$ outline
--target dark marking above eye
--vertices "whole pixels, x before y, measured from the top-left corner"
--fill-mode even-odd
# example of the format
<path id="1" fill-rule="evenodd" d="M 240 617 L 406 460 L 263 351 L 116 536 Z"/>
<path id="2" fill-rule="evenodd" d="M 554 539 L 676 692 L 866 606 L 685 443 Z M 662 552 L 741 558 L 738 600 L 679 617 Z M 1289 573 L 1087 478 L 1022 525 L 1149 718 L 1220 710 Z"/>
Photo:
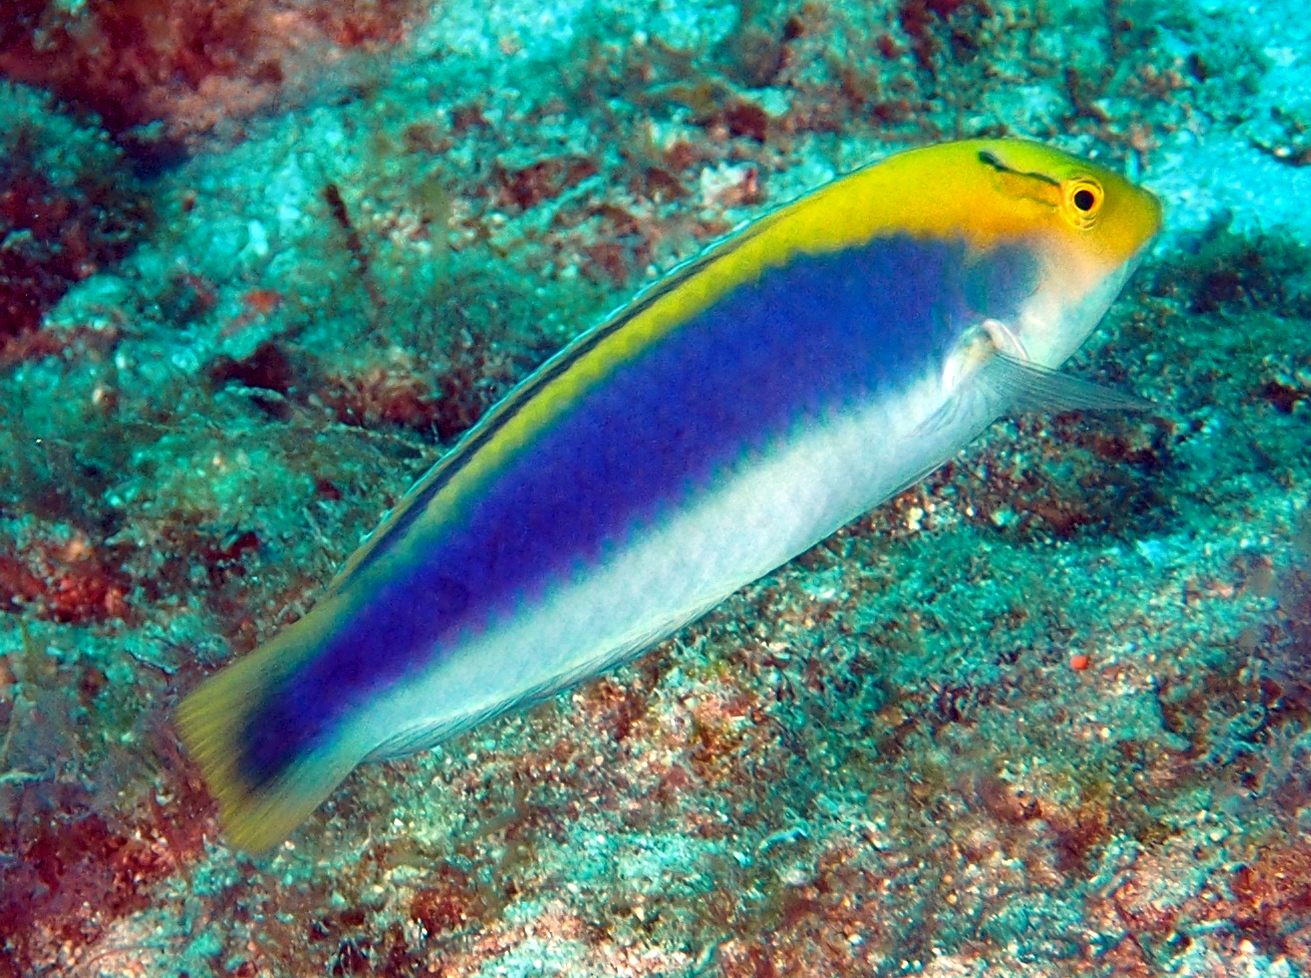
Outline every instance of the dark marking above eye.
<path id="1" fill-rule="evenodd" d="M 1096 202 L 1096 195 L 1090 190 L 1085 188 L 1077 191 L 1073 196 L 1073 202 L 1076 208 L 1082 211 L 1086 212 L 1092 209 Z"/>
<path id="2" fill-rule="evenodd" d="M 1059 187 L 1060 182 L 1042 173 L 1017 171 L 1008 166 L 992 153 L 986 150 L 981 150 L 978 154 L 979 161 L 986 165 L 991 167 L 999 172 L 1035 179 L 1049 185 Z"/>

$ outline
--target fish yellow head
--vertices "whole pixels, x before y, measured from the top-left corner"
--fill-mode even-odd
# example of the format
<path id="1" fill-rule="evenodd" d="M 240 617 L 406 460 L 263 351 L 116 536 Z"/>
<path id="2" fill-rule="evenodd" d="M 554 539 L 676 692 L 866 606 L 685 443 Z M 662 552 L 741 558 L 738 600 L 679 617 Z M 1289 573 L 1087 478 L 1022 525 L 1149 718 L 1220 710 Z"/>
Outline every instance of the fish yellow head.
<path id="1" fill-rule="evenodd" d="M 1109 169 L 1042 144 L 1013 139 L 956 141 L 908 151 L 875 163 L 815 193 L 812 202 L 779 211 L 777 221 L 791 246 L 811 251 L 897 233 L 964 243 L 978 266 L 977 283 L 983 306 L 989 290 L 1025 293 L 1018 303 L 1007 301 L 1011 314 L 996 325 L 1002 351 L 1044 367 L 1057 367 L 1085 340 L 1136 266 L 1143 251 L 1161 225 L 1162 209 L 1157 197 Z"/>
<path id="2" fill-rule="evenodd" d="M 1040 144 L 1009 140 L 958 144 L 984 188 L 978 207 L 997 210 L 982 223 L 1003 241 L 1010 240 L 1021 246 L 1034 262 L 1033 292 L 1010 327 L 1015 348 L 1008 351 L 1042 366 L 1057 367 L 1085 340 L 1136 267 L 1144 249 L 1160 228 L 1163 210 L 1157 197 L 1111 170 Z"/>

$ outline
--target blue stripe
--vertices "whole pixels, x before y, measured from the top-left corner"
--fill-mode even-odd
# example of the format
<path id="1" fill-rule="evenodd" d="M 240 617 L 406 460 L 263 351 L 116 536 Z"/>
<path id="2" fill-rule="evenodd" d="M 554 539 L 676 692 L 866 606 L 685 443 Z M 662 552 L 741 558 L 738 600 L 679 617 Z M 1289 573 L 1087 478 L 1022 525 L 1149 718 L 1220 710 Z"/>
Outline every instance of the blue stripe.
<path id="1" fill-rule="evenodd" d="M 244 732 L 243 774 L 254 784 L 263 784 L 330 730 L 334 722 L 390 685 L 425 668 L 469 630 L 481 629 L 601 558 L 733 468 L 808 425 L 896 387 L 943 358 L 964 327 L 981 313 L 1000 316 L 1009 313 L 1030 289 L 1033 261 L 1016 248 L 968 265 L 963 244 L 897 236 L 828 256 L 802 256 L 729 294 L 621 366 L 497 473 L 488 489 L 415 550 L 423 556 L 410 572 L 382 587 L 315 657 L 255 709 Z"/>

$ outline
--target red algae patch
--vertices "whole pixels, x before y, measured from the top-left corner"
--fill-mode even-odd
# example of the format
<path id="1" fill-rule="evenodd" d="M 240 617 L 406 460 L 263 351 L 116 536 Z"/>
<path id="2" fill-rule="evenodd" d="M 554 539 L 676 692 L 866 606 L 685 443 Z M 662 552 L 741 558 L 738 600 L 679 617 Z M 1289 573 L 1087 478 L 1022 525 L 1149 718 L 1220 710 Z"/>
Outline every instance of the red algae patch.
<path id="1" fill-rule="evenodd" d="M 47 0 L 26 0 L 6 5 L 0 27 L 0 76 L 43 88 L 99 117 L 116 135 L 155 121 L 164 123 L 167 138 L 179 141 L 200 135 L 271 107 L 281 95 L 289 74 L 309 72 L 325 49 L 353 50 L 397 43 L 424 8 L 413 0 L 337 0 L 309 5 L 268 0 L 94 0 L 68 5 Z"/>
<path id="2" fill-rule="evenodd" d="M 150 225 L 151 208 L 144 190 L 123 156 L 98 126 L 78 123 L 55 113 L 52 99 L 26 88 L 0 83 L 0 234 L 5 245 L 0 250 L 0 364 L 60 352 L 70 338 L 33 340 L 30 336 L 42 327 L 45 314 L 74 286 L 124 258 Z"/>

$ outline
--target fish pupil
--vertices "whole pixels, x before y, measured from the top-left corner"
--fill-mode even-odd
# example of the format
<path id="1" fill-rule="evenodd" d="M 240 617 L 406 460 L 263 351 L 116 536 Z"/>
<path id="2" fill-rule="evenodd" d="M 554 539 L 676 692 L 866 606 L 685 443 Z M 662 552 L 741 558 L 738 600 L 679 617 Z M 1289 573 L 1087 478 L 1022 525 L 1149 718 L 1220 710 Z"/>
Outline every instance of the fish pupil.
<path id="1" fill-rule="evenodd" d="M 1073 202 L 1078 209 L 1085 212 L 1091 210 L 1095 203 L 1095 195 L 1089 189 L 1079 189 L 1073 196 Z"/>

